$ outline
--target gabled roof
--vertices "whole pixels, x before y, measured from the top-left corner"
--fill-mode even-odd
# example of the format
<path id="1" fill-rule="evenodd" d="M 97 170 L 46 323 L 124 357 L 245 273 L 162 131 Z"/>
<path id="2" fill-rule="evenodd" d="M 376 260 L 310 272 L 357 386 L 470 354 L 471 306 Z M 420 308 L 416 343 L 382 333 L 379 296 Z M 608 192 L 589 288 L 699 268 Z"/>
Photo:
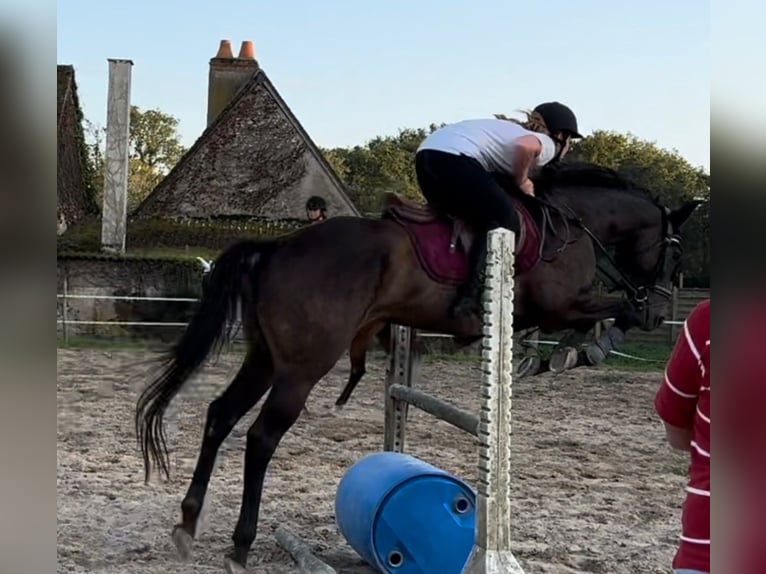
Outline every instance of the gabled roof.
<path id="1" fill-rule="evenodd" d="M 87 215 L 98 211 L 93 185 L 92 176 L 89 166 L 82 123 L 83 117 L 78 98 L 74 67 L 70 65 L 57 65 L 57 217 L 59 234 Z"/>
<path id="2" fill-rule="evenodd" d="M 342 182 L 287 105 L 262 69 L 258 69 L 207 128 L 172 170 L 134 212 L 134 217 L 193 218 L 235 217 L 284 220 L 305 218 L 304 202 L 312 195 L 321 195 L 327 202 L 330 216 L 340 214 L 361 215 L 346 193 Z"/>
<path id="3" fill-rule="evenodd" d="M 67 100 L 71 100 L 77 106 L 77 95 L 76 88 L 74 84 L 74 69 L 72 65 L 57 65 L 57 123 L 60 124 Z"/>

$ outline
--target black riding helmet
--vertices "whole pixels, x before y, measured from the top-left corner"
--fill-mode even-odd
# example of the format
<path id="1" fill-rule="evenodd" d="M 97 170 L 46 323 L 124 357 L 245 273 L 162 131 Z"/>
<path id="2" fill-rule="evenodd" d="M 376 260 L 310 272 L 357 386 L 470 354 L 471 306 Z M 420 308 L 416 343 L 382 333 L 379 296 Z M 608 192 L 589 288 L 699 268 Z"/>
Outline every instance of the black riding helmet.
<path id="1" fill-rule="evenodd" d="M 537 106 L 534 111 L 540 114 L 545 122 L 547 127 L 551 134 L 560 131 L 569 132 L 573 138 L 583 138 L 578 129 L 577 120 L 575 115 L 570 108 L 558 102 L 546 102 Z"/>
<path id="2" fill-rule="evenodd" d="M 325 200 L 321 197 L 316 195 L 309 198 L 306 203 L 305 208 L 310 211 L 319 210 L 326 210 L 327 208 Z"/>

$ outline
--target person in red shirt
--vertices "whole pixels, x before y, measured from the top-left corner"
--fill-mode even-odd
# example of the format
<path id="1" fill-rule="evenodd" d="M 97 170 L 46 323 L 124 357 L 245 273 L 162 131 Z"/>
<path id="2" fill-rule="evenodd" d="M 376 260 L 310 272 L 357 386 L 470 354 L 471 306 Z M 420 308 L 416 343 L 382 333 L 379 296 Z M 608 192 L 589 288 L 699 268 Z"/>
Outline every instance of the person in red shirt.
<path id="1" fill-rule="evenodd" d="M 718 386 L 716 440 L 717 447 L 716 480 L 721 486 L 716 501 L 716 567 L 727 574 L 766 574 L 766 414 L 766 362 L 764 358 L 766 335 L 766 287 L 763 283 L 746 286 L 740 283 L 727 299 L 723 313 L 717 311 L 717 330 L 725 334 L 716 348 L 717 378 L 723 382 Z"/>
<path id="2" fill-rule="evenodd" d="M 665 426 L 667 439 L 672 447 L 690 452 L 689 479 L 686 488 L 686 498 L 682 510 L 680 543 L 672 563 L 675 574 L 708 574 L 710 570 L 710 353 L 710 299 L 706 299 L 695 307 L 685 322 L 666 367 L 664 380 L 655 397 L 655 408 Z"/>

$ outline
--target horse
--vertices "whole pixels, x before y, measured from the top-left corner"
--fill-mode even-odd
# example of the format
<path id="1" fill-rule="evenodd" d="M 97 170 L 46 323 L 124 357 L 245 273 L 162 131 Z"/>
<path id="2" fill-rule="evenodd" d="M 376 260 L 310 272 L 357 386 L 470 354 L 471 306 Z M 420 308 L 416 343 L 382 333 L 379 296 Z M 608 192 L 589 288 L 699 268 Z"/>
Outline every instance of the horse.
<path id="1" fill-rule="evenodd" d="M 182 517 L 171 534 L 182 559 L 191 556 L 198 521 L 219 447 L 238 421 L 270 391 L 247 433 L 241 506 L 225 563 L 229 572 L 243 572 L 256 537 L 265 472 L 283 436 L 298 419 L 312 389 L 351 346 L 370 341 L 390 323 L 447 334 L 462 340 L 477 340 L 482 334 L 482 317 L 453 315 L 450 310 L 467 267 L 466 252 L 472 238 L 469 230 L 451 215 L 435 216 L 424 207 L 414 210 L 393 199 L 380 217 L 336 216 L 275 238 L 240 240 L 223 251 L 212 266 L 205 292 L 187 328 L 163 358 L 160 370 L 138 397 L 135 412 L 136 433 L 148 482 L 153 464 L 169 479 L 169 462 L 162 417 L 171 401 L 210 353 L 220 351 L 239 308 L 247 349 L 240 369 L 227 388 L 208 406 L 198 459 L 181 507 Z M 619 328 L 655 328 L 663 322 L 680 264 L 681 249 L 680 228 L 697 205 L 690 201 L 674 211 L 609 170 L 590 165 L 574 164 L 544 170 L 534 178 L 538 194 L 550 208 L 517 207 L 534 216 L 537 227 L 527 220 L 517 251 L 536 249 L 533 230 L 546 229 L 546 219 L 573 222 L 565 239 L 553 232 L 540 242 L 539 256 L 529 268 L 515 269 L 514 329 L 518 330 L 536 325 L 547 330 L 573 329 L 585 333 L 598 321 L 614 317 Z M 600 250 L 604 256 L 611 245 L 618 279 L 630 296 L 621 300 L 590 295 Z M 449 274 L 450 266 L 438 268 L 426 248 L 438 250 L 438 259 L 452 261 L 460 273 Z M 423 224 L 438 241 L 427 240 L 417 224 Z M 558 252 L 554 257 L 544 255 L 546 247 Z"/>
<path id="2" fill-rule="evenodd" d="M 528 353 L 517 360 L 516 376 L 536 375 L 549 370 L 555 374 L 582 365 L 595 365 L 603 361 L 610 352 L 617 349 L 627 330 L 637 324 L 624 315 L 595 342 L 585 349 L 576 348 L 597 321 L 585 319 L 560 340 L 548 359 L 542 359 L 535 348 L 522 342 Z M 391 348 L 391 323 L 359 331 L 349 346 L 350 371 L 347 382 L 335 402 L 337 408 L 345 406 L 354 390 L 366 373 L 366 356 L 375 339 L 386 352 Z M 650 197 L 644 190 L 637 189 L 632 183 L 619 177 L 614 170 L 582 164 L 559 164 L 558 177 L 567 177 L 565 183 L 575 186 L 604 186 L 629 190 L 633 193 Z M 565 221 L 578 226 L 590 237 L 596 256 L 600 255 L 613 265 L 612 272 L 601 270 L 613 284 L 613 290 L 621 289 L 631 295 L 634 302 L 646 301 L 647 290 L 636 285 L 609 254 L 604 244 L 586 225 L 580 216 L 567 205 L 567 200 L 562 198 L 564 204 L 573 217 L 564 217 Z M 676 213 L 659 206 L 668 216 L 662 226 L 672 225 L 663 241 L 676 244 L 672 261 L 677 266 L 681 254 L 679 233 L 682 226 L 701 201 L 696 200 L 685 203 Z M 521 330 L 535 327 L 544 334 L 550 334 L 559 330 L 561 324 L 553 324 L 549 321 L 535 321 L 531 315 L 515 313 L 514 328 Z M 550 283 L 545 283 L 545 275 L 564 273 L 563 269 L 556 270 L 557 261 L 540 259 L 542 265 L 554 266 L 537 277 L 527 277 L 524 282 L 530 286 L 536 283 L 550 289 Z M 564 306 L 574 305 L 572 297 L 557 308 L 538 309 L 538 318 L 541 311 L 550 313 L 558 310 L 558 317 L 562 318 Z M 478 340 L 478 335 L 474 337 L 457 337 L 453 339 L 459 349 Z M 646 330 L 656 328 L 665 318 L 658 315 L 654 324 L 646 320 L 641 326 Z M 658 286 L 658 290 L 668 298 L 673 295 L 670 291 Z M 584 281 L 578 290 L 571 290 L 570 294 L 583 293 Z M 579 246 L 587 251 L 589 244 L 581 242 Z M 556 250 L 560 254 L 567 250 L 565 245 Z M 675 279 L 677 267 L 668 275 Z M 552 184 L 549 170 L 546 184 Z M 419 208 L 425 215 L 428 208 Z M 608 304 L 603 299 L 598 304 Z M 545 247 L 544 236 L 541 247 Z M 602 267 L 598 262 L 596 268 Z"/>

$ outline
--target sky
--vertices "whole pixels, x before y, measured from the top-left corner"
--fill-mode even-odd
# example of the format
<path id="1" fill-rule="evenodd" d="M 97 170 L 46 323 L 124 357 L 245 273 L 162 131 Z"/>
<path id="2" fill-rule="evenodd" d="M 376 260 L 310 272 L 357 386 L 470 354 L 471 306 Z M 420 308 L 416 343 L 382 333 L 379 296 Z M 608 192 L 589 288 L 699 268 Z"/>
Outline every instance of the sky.
<path id="1" fill-rule="evenodd" d="M 74 65 L 84 117 L 105 126 L 109 58 L 132 59 L 132 103 L 144 109 L 155 108 L 178 118 L 183 144 L 190 146 L 206 126 L 208 68 L 222 38 L 231 40 L 235 56 L 243 39 L 254 41 L 258 62 L 317 145 L 327 147 L 360 145 L 378 135 L 395 135 L 399 129 L 502 113 L 514 115 L 543 101 L 559 100 L 576 112 L 584 136 L 595 130 L 626 131 L 668 149 L 677 150 L 689 163 L 710 170 L 710 3 L 698 0 L 648 0 L 624 2 L 602 0 L 513 2 L 506 0 L 289 0 L 229 0 L 214 7 L 212 2 L 169 0 L 101 0 L 67 0 L 58 4 L 57 62 Z"/>

